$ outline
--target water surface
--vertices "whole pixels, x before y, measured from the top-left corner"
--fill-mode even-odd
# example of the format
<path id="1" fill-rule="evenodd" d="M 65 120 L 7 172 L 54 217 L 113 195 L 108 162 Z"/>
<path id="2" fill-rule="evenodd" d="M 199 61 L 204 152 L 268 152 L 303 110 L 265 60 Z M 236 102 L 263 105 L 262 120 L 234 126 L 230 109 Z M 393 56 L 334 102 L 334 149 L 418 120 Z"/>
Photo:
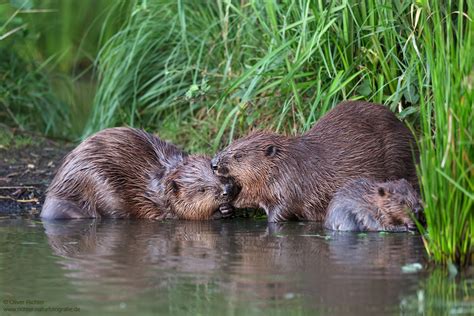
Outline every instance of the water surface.
<path id="1" fill-rule="evenodd" d="M 247 220 L 228 220 L 203 222 L 175 221 L 156 222 L 152 221 L 102 220 L 48 221 L 17 219 L 2 219 L 0 223 L 0 271 L 1 315 L 38 314 L 75 314 L 108 315 L 129 314 L 154 315 L 364 315 L 432 315 L 445 314 L 468 315 L 474 313 L 473 277 L 450 277 L 440 270 L 428 271 L 422 242 L 419 235 L 406 233 L 390 234 L 335 233 L 324 229 L 317 223 L 300 223 L 269 224 L 265 221 Z M 403 273 L 402 266 L 418 262 L 425 268 L 415 273 Z"/>

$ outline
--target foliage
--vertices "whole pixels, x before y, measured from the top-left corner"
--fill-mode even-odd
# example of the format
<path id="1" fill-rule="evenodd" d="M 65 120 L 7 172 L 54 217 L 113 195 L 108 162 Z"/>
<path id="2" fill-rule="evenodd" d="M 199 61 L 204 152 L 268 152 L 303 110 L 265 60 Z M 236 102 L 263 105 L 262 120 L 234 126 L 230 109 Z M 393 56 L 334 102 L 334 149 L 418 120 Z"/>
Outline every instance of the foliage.
<path id="1" fill-rule="evenodd" d="M 474 16 L 473 4 L 462 14 L 456 9 L 465 8 L 465 3 L 460 0 L 457 4 L 449 2 L 450 11 L 445 11 L 441 4 L 427 2 L 416 9 L 415 16 L 419 16 L 418 23 L 414 23 L 413 51 L 418 47 L 421 50 L 417 68 L 422 97 L 420 103 L 421 126 L 423 133 L 420 140 L 421 154 L 420 173 L 427 220 L 427 249 L 436 261 L 465 265 L 474 262 L 474 144 L 474 92 L 473 88 L 474 72 L 474 24 L 471 20 Z"/>
<path id="2" fill-rule="evenodd" d="M 49 133 L 61 134 L 54 122 L 63 122 L 63 127 L 67 125 L 67 118 L 64 106 L 54 95 L 47 77 L 43 73 L 41 69 L 36 63 L 25 60 L 8 50 L 0 48 L 0 75 L 2 83 L 0 87 L 0 120 L 10 125 L 17 126 L 22 129 L 35 130 L 40 130 Z"/>
<path id="3" fill-rule="evenodd" d="M 152 128 L 189 148 L 210 151 L 255 127 L 267 127 L 289 133 L 296 133 L 308 129 L 320 115 L 343 99 L 356 97 L 387 103 L 404 117 L 417 111 L 411 104 L 417 101 L 416 76 L 408 70 L 409 60 L 403 60 L 403 48 L 409 35 L 409 3 L 402 5 L 395 1 L 383 1 L 383 5 L 370 1 L 357 2 L 289 1 L 278 3 L 274 1 L 208 1 L 204 2 L 157 0 L 153 1 L 137 1 L 123 29 L 108 42 L 99 55 L 100 83 L 90 124 L 86 134 L 110 126 L 125 124 Z"/>
<path id="4" fill-rule="evenodd" d="M 108 8 L 114 7 L 114 12 L 118 14 L 127 8 L 127 4 L 109 0 L 86 0 L 82 1 L 66 0 L 12 0 L 0 4 L 0 36 L 1 66 L 0 107 L 2 111 L 0 120 L 8 125 L 42 132 L 51 135 L 72 138 L 77 137 L 82 131 L 89 115 L 90 106 L 95 90 L 93 63 L 101 42 L 107 40 L 120 26 L 122 15 L 110 16 Z"/>

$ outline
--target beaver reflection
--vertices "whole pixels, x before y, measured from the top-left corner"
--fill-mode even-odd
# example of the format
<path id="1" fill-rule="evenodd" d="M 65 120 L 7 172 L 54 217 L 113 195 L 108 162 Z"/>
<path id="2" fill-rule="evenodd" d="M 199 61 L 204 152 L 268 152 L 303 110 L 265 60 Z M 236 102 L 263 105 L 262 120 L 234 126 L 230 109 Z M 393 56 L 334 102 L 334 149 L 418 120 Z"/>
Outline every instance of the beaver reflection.
<path id="1" fill-rule="evenodd" d="M 151 222 L 145 221 L 82 221 L 43 222 L 53 253 L 60 257 L 59 262 L 81 295 L 94 300 L 114 300 L 130 298 L 144 293 L 162 298 L 164 293 L 185 282 L 195 285 L 201 284 L 218 290 L 207 293 L 210 299 L 257 303 L 261 306 L 283 304 L 296 300 L 309 308 L 338 309 L 345 308 L 365 310 L 373 304 L 398 304 L 399 296 L 417 281 L 400 278 L 400 267 L 404 264 L 421 260 L 422 245 L 417 236 L 406 234 L 381 237 L 377 234 L 370 234 L 364 239 L 353 233 L 335 233 L 324 230 L 319 223 L 267 223 L 263 221 L 196 222 L 180 221 Z M 365 279 L 353 279 L 355 275 L 364 275 Z M 331 234 L 329 240 L 318 237 Z"/>

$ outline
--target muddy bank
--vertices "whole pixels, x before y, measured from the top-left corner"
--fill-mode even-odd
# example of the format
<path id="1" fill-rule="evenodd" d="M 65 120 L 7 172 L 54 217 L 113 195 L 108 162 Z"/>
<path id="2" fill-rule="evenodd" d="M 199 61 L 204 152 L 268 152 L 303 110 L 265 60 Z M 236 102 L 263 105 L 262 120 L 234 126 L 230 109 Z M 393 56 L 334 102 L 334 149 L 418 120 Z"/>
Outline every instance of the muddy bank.
<path id="1" fill-rule="evenodd" d="M 9 130 L 3 130 L 0 134 L 0 216 L 20 216 L 33 217 L 39 214 L 43 202 L 46 189 L 53 177 L 56 169 L 60 164 L 61 160 L 74 146 L 71 144 L 60 141 L 55 141 L 33 135 L 21 133 Z"/>

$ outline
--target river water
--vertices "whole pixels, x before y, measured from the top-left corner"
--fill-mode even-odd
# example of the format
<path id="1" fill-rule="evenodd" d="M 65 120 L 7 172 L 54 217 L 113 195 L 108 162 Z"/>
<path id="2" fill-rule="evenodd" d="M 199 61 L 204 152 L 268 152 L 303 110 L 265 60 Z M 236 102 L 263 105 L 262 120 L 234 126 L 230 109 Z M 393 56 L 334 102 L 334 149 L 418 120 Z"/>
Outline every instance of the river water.
<path id="1" fill-rule="evenodd" d="M 180 221 L 79 220 L 46 222 L 39 220 L 15 219 L 0 219 L 0 315 L 83 315 L 373 315 L 474 315 L 474 277 L 467 275 L 451 276 L 443 270 L 429 268 L 420 235 L 407 233 L 390 234 L 370 233 L 366 234 L 333 232 L 323 229 L 319 223 L 295 222 L 271 225 L 264 220 L 241 219 L 202 222 Z"/>

